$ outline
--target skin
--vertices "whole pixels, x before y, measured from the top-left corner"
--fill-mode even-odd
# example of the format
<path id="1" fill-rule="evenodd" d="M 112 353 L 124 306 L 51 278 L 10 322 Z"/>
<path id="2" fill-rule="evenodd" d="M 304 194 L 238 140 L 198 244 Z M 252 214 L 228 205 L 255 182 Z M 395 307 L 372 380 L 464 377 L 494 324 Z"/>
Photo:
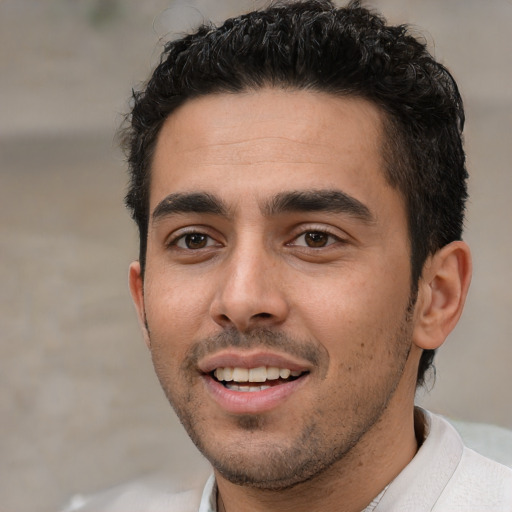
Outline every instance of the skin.
<path id="1" fill-rule="evenodd" d="M 468 246 L 459 241 L 447 246 L 427 260 L 414 306 L 411 301 L 410 252 L 404 201 L 384 179 L 381 150 L 382 115 L 378 108 L 363 100 L 311 92 L 267 89 L 235 95 L 212 95 L 189 101 L 168 118 L 159 135 L 152 168 L 147 259 L 144 280 L 137 261 L 130 266 L 130 288 L 161 385 L 193 441 L 213 465 L 219 489 L 219 509 L 231 511 L 314 510 L 361 511 L 410 461 L 417 450 L 413 409 L 417 368 L 422 349 L 438 347 L 459 318 L 469 283 L 471 268 Z M 285 397 L 264 406 L 250 396 L 240 412 L 216 400 L 204 368 L 218 357 L 263 358 L 280 357 L 306 372 Z M 322 198 L 313 209 L 297 204 L 296 193 L 310 194 L 314 190 Z M 350 199 L 334 211 L 326 206 L 331 195 Z M 292 195 L 292 207 L 284 207 L 279 198 Z"/>

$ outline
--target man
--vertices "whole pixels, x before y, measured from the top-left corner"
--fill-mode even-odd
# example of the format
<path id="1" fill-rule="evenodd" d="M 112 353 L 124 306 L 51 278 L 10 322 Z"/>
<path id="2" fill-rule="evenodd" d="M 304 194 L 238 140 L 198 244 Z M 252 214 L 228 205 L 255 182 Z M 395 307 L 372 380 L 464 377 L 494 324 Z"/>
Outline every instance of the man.
<path id="1" fill-rule="evenodd" d="M 141 325 L 161 385 L 192 440 L 212 465 L 213 474 L 198 499 L 165 501 L 169 510 L 232 511 L 455 511 L 512 510 L 512 471 L 465 448 L 455 431 L 442 419 L 414 407 L 415 389 L 422 384 L 435 352 L 459 319 L 470 282 L 471 266 L 469 247 L 461 240 L 467 176 L 461 139 L 464 117 L 461 98 L 451 76 L 404 27 L 388 27 L 383 19 L 354 3 L 339 10 L 327 0 L 284 3 L 225 22 L 220 28 L 203 26 L 195 33 L 168 44 L 145 90 L 135 94 L 127 143 L 132 183 L 126 200 L 140 231 L 140 258 L 130 266 L 130 287 Z M 152 510 L 164 510 L 164 497 L 147 498 Z"/>

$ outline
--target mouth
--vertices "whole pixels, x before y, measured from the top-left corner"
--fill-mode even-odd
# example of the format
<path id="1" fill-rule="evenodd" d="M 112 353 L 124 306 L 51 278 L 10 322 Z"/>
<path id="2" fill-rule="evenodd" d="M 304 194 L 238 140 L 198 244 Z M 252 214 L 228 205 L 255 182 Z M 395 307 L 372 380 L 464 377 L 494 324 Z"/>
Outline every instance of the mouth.
<path id="1" fill-rule="evenodd" d="M 287 367 L 286 361 L 274 362 L 266 365 L 261 361 L 250 363 L 246 360 L 243 366 L 236 362 L 220 361 L 216 364 L 212 364 L 208 370 L 203 372 L 203 380 L 208 394 L 218 406 L 228 414 L 261 414 L 281 407 L 301 390 L 309 380 L 310 370 L 297 366 Z"/>
<path id="2" fill-rule="evenodd" d="M 254 368 L 232 367 L 218 367 L 209 374 L 211 378 L 229 390 L 237 392 L 261 392 L 299 379 L 309 373 L 308 371 L 294 370 L 272 366 L 260 366 Z"/>
<path id="3" fill-rule="evenodd" d="M 314 368 L 310 361 L 288 354 L 256 350 L 248 351 L 241 351 L 228 349 L 208 356 L 199 362 L 198 369 L 203 378 L 203 382 L 208 396 L 225 412 L 229 414 L 257 414 L 267 412 L 281 407 L 290 400 L 299 400 L 300 392 L 310 380 Z"/>

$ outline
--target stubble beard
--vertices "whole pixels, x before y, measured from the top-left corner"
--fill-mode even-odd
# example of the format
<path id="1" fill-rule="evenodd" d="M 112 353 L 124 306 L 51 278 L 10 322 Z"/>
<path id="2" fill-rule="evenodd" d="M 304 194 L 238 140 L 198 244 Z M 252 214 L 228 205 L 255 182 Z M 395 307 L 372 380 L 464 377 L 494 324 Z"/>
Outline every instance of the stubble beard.
<path id="1" fill-rule="evenodd" d="M 214 438 L 209 418 L 203 416 L 200 401 L 193 393 L 192 378 L 188 391 L 178 396 L 163 376 L 165 372 L 156 371 L 168 399 L 192 441 L 219 474 L 234 484 L 270 491 L 284 491 L 314 479 L 345 458 L 369 431 L 376 425 L 386 409 L 403 375 L 411 347 L 412 325 L 411 302 L 393 340 L 385 340 L 394 343 L 394 369 L 385 375 L 385 381 L 380 381 L 369 386 L 365 383 L 358 388 L 353 389 L 352 400 L 345 397 L 351 393 L 342 389 L 342 407 L 329 409 L 326 419 L 325 404 L 319 406 L 303 423 L 298 435 L 282 444 L 272 443 L 272 436 L 269 432 L 258 440 L 258 434 L 264 433 L 268 423 L 264 415 L 241 415 L 233 429 L 247 434 L 243 446 L 237 441 L 229 443 Z M 265 335 L 256 332 L 254 338 L 260 340 L 265 337 L 265 346 L 276 346 L 284 344 L 289 347 L 303 346 L 301 356 L 309 350 L 321 359 L 323 354 L 315 352 L 313 342 L 300 342 L 271 331 L 265 331 Z M 197 347 L 213 347 L 221 345 L 238 346 L 251 343 L 252 336 L 241 338 L 239 333 L 233 334 L 228 331 L 218 337 L 221 341 L 205 340 L 196 346 L 196 353 L 182 366 L 182 370 L 198 358 Z M 334 433 L 325 430 L 326 421 L 336 427 Z M 338 417 L 333 411 L 343 411 Z"/>

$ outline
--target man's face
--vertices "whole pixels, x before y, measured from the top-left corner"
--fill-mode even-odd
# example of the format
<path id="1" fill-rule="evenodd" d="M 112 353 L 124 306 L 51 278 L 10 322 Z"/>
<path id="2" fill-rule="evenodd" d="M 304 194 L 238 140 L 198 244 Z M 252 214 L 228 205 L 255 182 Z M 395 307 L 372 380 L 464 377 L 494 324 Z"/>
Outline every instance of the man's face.
<path id="1" fill-rule="evenodd" d="M 408 234 L 403 200 L 385 181 L 381 151 L 382 119 L 377 108 L 363 100 L 302 91 L 268 90 L 238 94 L 212 95 L 189 101 L 166 120 L 158 139 L 152 168 L 146 269 L 143 283 L 136 262 L 131 269 L 131 286 L 142 322 L 148 326 L 147 339 L 160 383 L 189 434 L 220 475 L 232 481 L 270 489 L 286 488 L 320 473 L 358 446 L 385 415 L 402 414 L 404 399 L 414 393 L 415 366 L 409 357 L 413 329 Z"/>

